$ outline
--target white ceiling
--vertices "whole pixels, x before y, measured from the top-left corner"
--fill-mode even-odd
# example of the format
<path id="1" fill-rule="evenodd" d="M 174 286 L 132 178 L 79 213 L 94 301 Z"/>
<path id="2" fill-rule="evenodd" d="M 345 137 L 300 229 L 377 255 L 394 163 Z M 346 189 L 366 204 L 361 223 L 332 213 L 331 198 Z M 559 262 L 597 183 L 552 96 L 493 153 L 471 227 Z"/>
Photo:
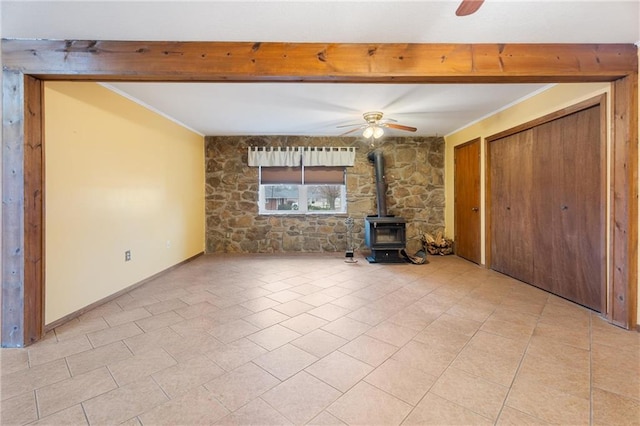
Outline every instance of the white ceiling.
<path id="1" fill-rule="evenodd" d="M 1 30 L 2 38 L 216 41 L 250 41 L 376 43 L 637 43 L 640 39 L 640 0 L 554 1 L 486 0 L 478 12 L 466 17 L 454 16 L 460 0 L 422 1 L 395 1 L 383 0 L 349 1 L 316 0 L 302 1 L 61 1 L 1 0 Z M 406 125 L 418 127 L 417 134 L 425 136 L 447 134 L 546 87 L 538 84 L 472 85 L 452 85 L 276 83 L 111 83 L 110 87 L 168 116 L 201 134 L 212 135 L 278 134 L 332 136 L 346 131 L 335 126 L 360 121 L 363 111 L 378 110 Z M 397 135 L 408 133 L 391 131 Z"/>

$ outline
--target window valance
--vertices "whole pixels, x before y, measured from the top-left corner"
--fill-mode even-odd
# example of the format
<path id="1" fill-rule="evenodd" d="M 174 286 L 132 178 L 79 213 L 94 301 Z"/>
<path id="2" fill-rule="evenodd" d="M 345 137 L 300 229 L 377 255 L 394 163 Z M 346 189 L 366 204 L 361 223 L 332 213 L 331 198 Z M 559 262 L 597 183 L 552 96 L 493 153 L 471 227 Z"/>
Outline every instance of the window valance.
<path id="1" fill-rule="evenodd" d="M 300 166 L 302 156 L 300 148 L 296 147 L 249 147 L 248 152 L 248 166 L 255 166 L 278 167 L 291 167 Z"/>
<path id="2" fill-rule="evenodd" d="M 307 166 L 353 166 L 355 159 L 355 147 L 248 147 L 248 165 L 255 167 L 259 166 L 266 167 L 293 167 L 302 165 Z"/>

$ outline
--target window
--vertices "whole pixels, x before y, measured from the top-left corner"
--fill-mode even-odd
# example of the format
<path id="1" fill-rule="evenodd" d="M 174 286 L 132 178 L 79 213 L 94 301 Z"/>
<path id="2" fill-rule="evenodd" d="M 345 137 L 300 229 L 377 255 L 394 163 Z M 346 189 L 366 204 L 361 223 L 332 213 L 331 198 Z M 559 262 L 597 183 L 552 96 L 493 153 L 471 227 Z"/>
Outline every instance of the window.
<path id="1" fill-rule="evenodd" d="M 346 187 L 345 183 L 346 167 L 354 166 L 355 154 L 355 147 L 248 147 L 247 163 L 251 167 L 259 167 L 259 214 L 327 214 L 346 213 Z"/>
<path id="2" fill-rule="evenodd" d="M 259 214 L 325 214 L 346 213 L 346 189 L 345 180 L 346 168 L 341 166 L 301 166 L 297 167 L 260 167 Z"/>

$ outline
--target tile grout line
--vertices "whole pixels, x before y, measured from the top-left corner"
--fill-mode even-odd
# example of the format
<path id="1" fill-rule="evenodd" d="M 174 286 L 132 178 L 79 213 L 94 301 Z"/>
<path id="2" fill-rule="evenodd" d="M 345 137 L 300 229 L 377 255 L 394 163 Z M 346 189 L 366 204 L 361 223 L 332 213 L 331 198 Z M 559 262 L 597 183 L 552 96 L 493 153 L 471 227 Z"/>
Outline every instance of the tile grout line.
<path id="1" fill-rule="evenodd" d="M 519 362 L 515 372 L 508 388 L 508 390 L 496 421 L 500 418 L 505 407 L 506 406 L 511 408 L 513 407 L 508 406 L 507 402 L 511 393 L 512 393 L 515 382 L 522 367 L 522 365 L 526 357 L 528 349 L 531 343 L 532 338 L 536 328 L 540 320 L 541 315 L 539 315 L 536 321 L 536 325 L 533 329 L 531 334 L 528 339 L 527 344 L 523 351 Z M 524 413 L 536 418 L 538 417 L 532 415 L 528 413 Z M 548 301 L 544 304 L 548 303 Z M 517 410 L 521 412 L 523 411 Z M 539 419 L 543 421 L 545 420 Z"/>
<path id="2" fill-rule="evenodd" d="M 33 395 L 36 407 L 36 415 L 38 420 L 40 420 L 41 419 L 40 406 L 37 395 L 37 389 L 35 389 L 31 392 L 33 392 Z"/>

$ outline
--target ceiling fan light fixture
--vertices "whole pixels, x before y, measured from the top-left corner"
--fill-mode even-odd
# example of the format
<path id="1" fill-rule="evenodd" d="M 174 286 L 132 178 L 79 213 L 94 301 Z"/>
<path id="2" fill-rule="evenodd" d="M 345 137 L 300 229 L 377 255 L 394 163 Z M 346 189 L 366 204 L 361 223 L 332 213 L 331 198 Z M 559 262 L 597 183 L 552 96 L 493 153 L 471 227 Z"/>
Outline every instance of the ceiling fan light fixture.
<path id="1" fill-rule="evenodd" d="M 378 111 L 371 111 L 363 114 L 363 117 L 367 123 L 362 125 L 354 124 L 340 125 L 336 127 L 348 127 L 359 126 L 340 135 L 343 136 L 362 129 L 362 136 L 367 139 L 371 138 L 378 139 L 382 137 L 385 133 L 384 128 L 390 128 L 403 131 L 416 132 L 417 128 L 400 124 L 398 124 L 396 120 L 388 118 L 383 120 L 383 113 Z"/>
<path id="2" fill-rule="evenodd" d="M 384 129 L 381 127 L 374 124 L 373 124 L 366 127 L 363 132 L 363 137 L 368 139 L 369 138 L 373 137 L 375 139 L 382 137 L 384 133 Z"/>

